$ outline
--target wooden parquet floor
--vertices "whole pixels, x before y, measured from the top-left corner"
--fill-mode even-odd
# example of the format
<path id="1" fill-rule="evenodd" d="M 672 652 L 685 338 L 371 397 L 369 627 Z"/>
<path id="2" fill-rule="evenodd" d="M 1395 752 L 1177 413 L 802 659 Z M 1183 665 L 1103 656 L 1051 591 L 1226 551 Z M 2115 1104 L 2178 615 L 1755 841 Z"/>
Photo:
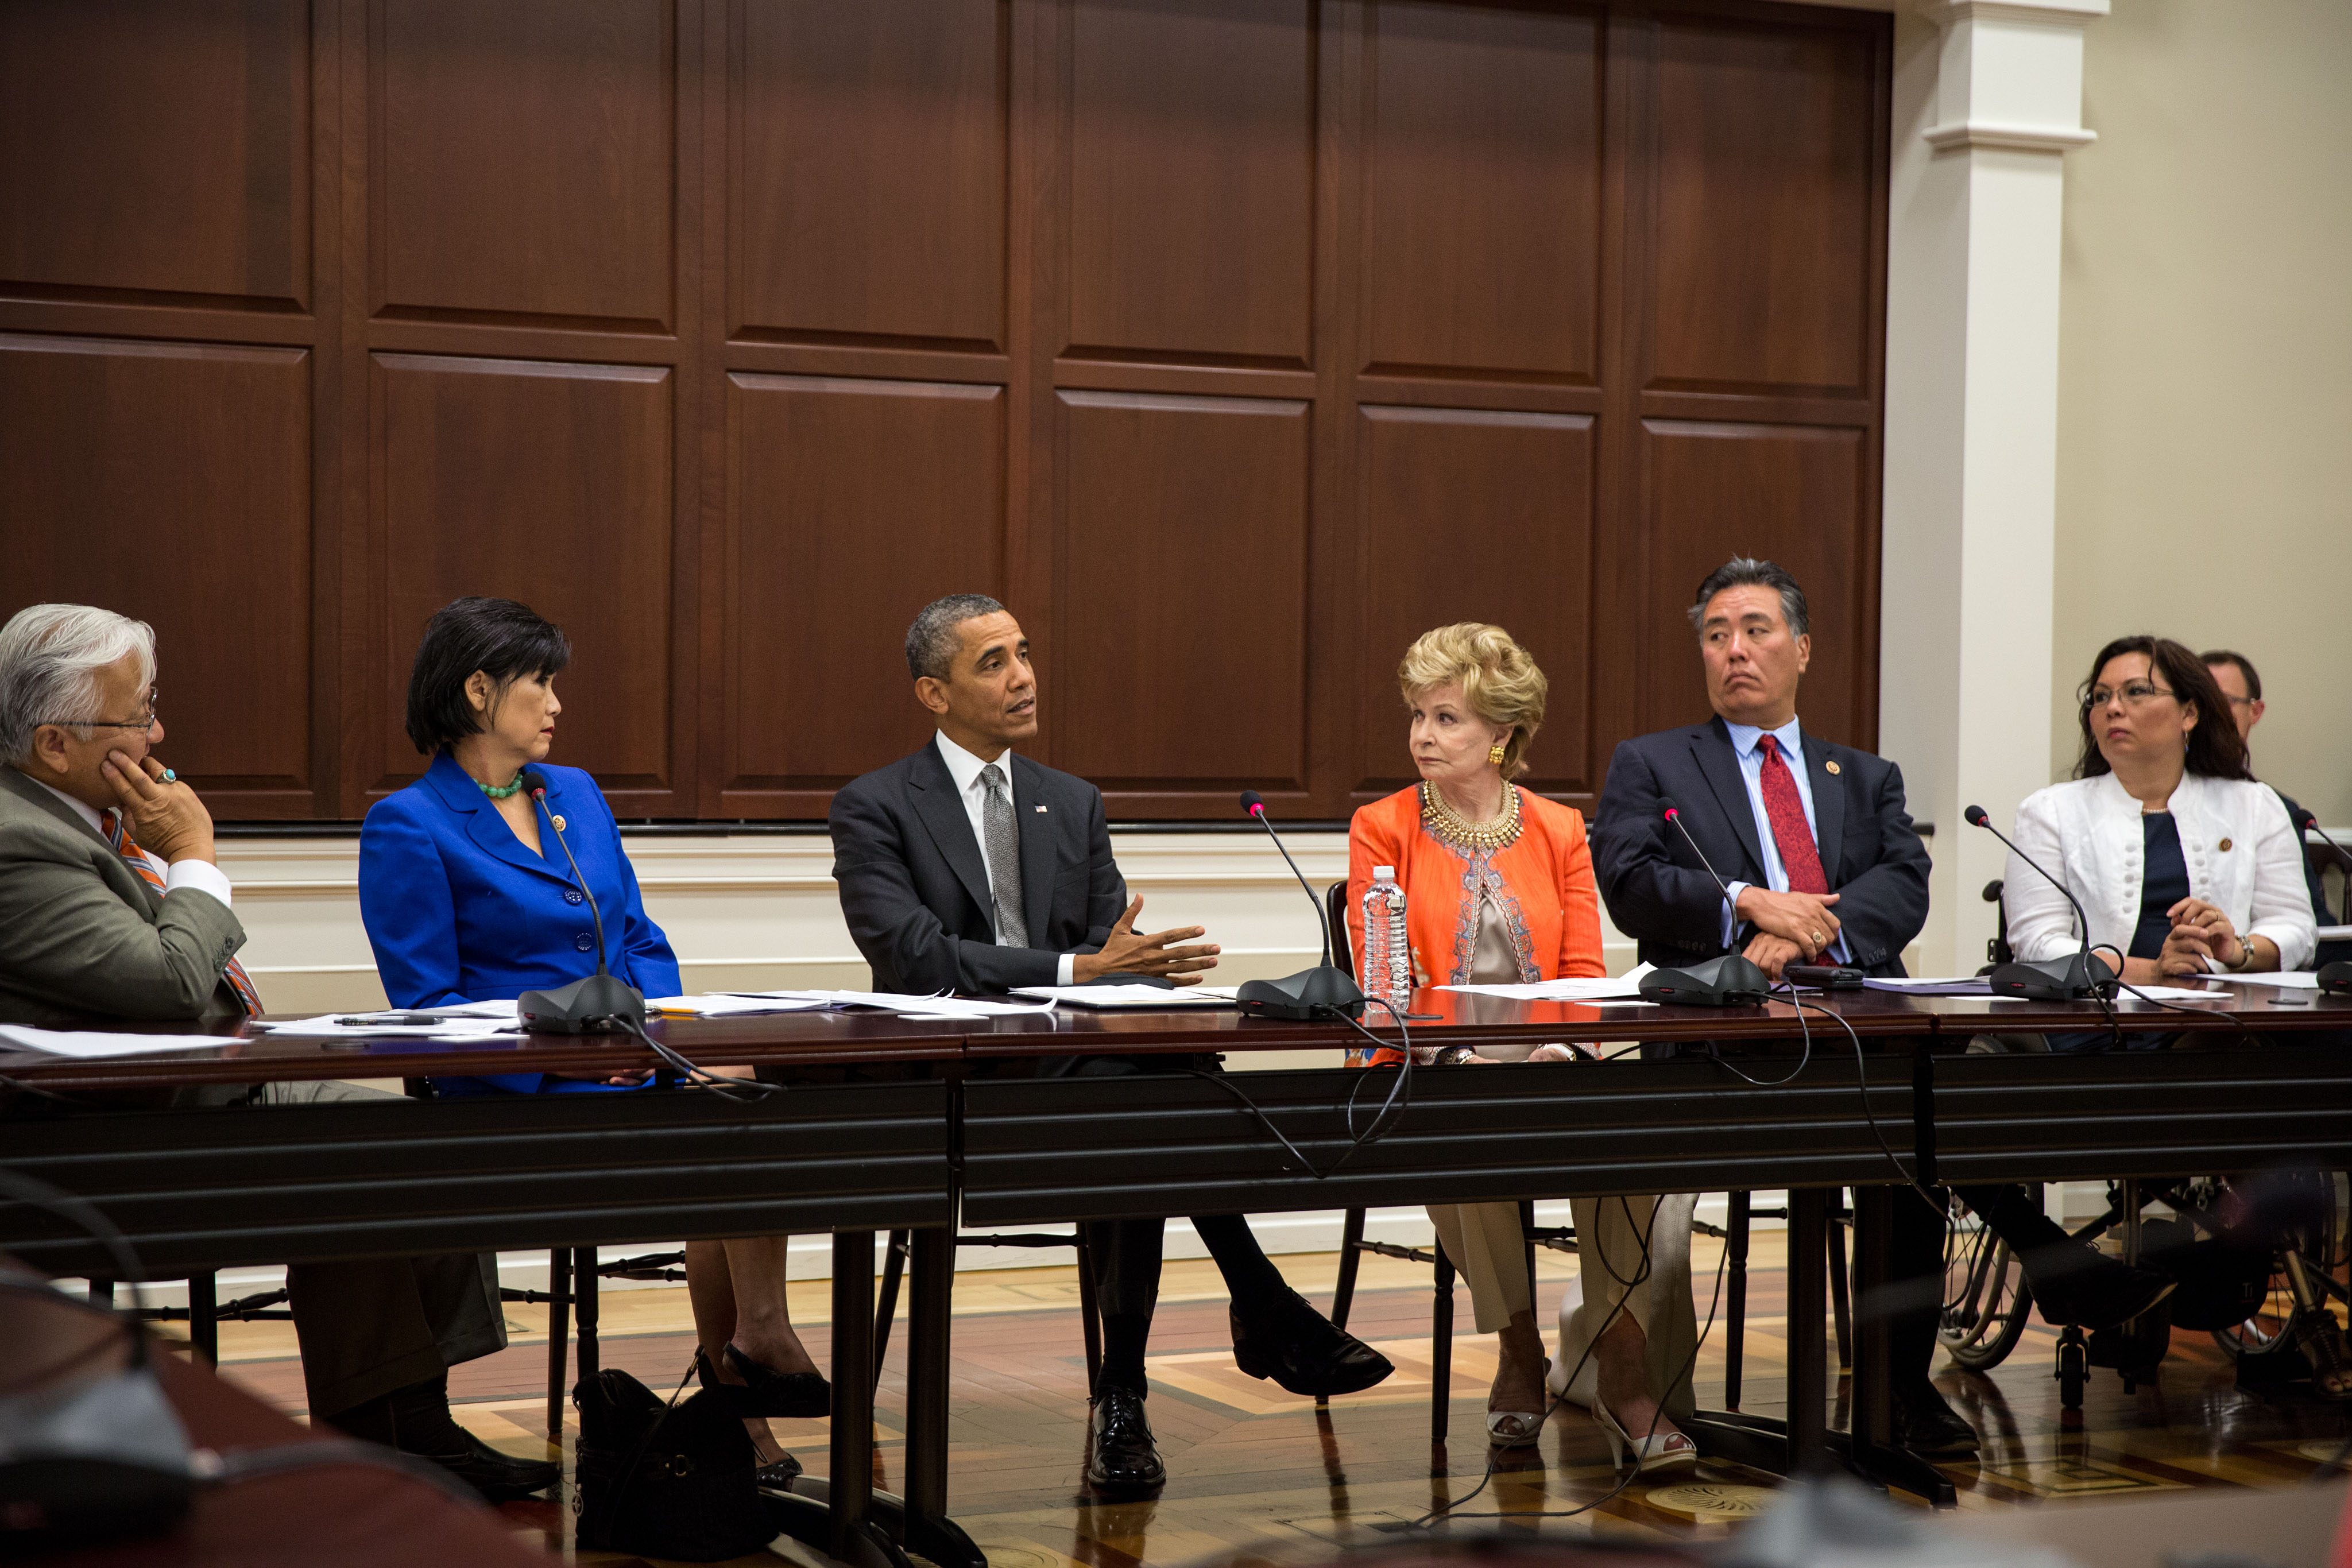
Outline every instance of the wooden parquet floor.
<path id="1" fill-rule="evenodd" d="M 1119 1568 L 1180 1563 L 1260 1544 L 1310 1549 L 1316 1542 L 1391 1534 L 1451 1501 L 1465 1521 L 1491 1527 L 1499 1511 L 1521 1529 L 1710 1539 L 1761 1500 L 1773 1478 L 1717 1463 L 1619 1489 L 1602 1435 L 1579 1409 L 1562 1409 L 1535 1450 L 1518 1450 L 1489 1480 L 1482 1420 L 1492 1342 L 1469 1331 L 1466 1292 L 1460 1299 L 1448 1442 L 1430 1441 L 1429 1272 L 1423 1266 L 1369 1257 L 1349 1327 L 1394 1360 L 1398 1372 L 1375 1390 L 1333 1401 L 1326 1411 L 1236 1371 L 1231 1357 L 1223 1285 L 1207 1261 L 1170 1263 L 1154 1332 L 1149 1413 L 1171 1479 L 1150 1500 L 1109 1502 L 1088 1496 L 1081 1479 L 1086 1437 L 1085 1369 L 1070 1268 L 970 1274 L 958 1280 L 950 1460 L 950 1510 L 998 1568 Z M 2095 1372 L 2079 1425 L 2063 1422 L 2053 1371 L 2056 1333 L 2036 1326 L 2002 1366 L 1985 1377 L 1942 1366 L 1937 1382 L 1985 1437 L 1977 1462 L 1946 1465 L 1964 1511 L 2202 1488 L 2289 1487 L 2312 1475 L 2351 1429 L 2343 1407 L 2245 1395 L 2207 1335 L 2178 1333 L 2158 1384 L 2126 1396 L 2114 1372 Z M 519 1455 L 546 1453 L 544 1311 L 511 1307 L 509 1349 L 455 1370 L 451 1388 L 461 1421 L 487 1439 Z M 604 1364 L 625 1367 L 665 1395 L 683 1376 L 693 1347 L 683 1289 L 608 1291 L 603 1299 Z M 1775 1416 L 1784 1409 L 1785 1325 L 1779 1233 L 1759 1233 L 1751 1266 L 1743 1409 Z M 303 1411 L 299 1370 L 287 1324 L 223 1325 L 223 1372 L 298 1416 Z M 902 1471 L 904 1338 L 894 1339 L 877 1398 L 877 1475 L 887 1490 Z M 571 1556 L 569 1482 L 559 1499 L 507 1505 L 514 1529 Z M 827 1354 L 826 1284 L 793 1287 L 794 1319 L 820 1363 Z M 1295 1286 L 1327 1304 L 1337 1260 L 1328 1256 L 1278 1260 Z M 1720 1324 L 1703 1347 L 1695 1379 L 1701 1407 L 1722 1405 L 1724 1362 Z M 777 1421 L 775 1430 L 817 1472 L 825 1469 L 825 1423 Z M 1544 1253 L 1539 1318 L 1547 1323 L 1576 1260 Z M 1704 1322 L 1718 1244 L 1695 1237 L 1693 1262 Z M 624 1568 L 641 1560 L 591 1552 L 578 1563 Z M 1529 1518 L 1591 1506 L 1572 1519 Z M 560 1436 L 568 1463 L 572 1425 Z"/>

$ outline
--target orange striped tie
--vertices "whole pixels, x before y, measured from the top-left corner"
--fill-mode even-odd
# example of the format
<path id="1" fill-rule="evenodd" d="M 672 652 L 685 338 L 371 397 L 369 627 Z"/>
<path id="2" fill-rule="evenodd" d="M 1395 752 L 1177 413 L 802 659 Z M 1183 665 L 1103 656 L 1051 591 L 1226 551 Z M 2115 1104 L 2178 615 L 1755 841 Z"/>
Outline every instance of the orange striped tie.
<path id="1" fill-rule="evenodd" d="M 120 811 L 110 809 L 100 814 L 106 836 L 125 862 L 160 896 L 165 894 L 167 885 L 129 831 Z M 242 1001 L 248 1016 L 259 1017 L 264 1010 L 257 990 L 241 964 L 232 956 L 222 973 Z"/>

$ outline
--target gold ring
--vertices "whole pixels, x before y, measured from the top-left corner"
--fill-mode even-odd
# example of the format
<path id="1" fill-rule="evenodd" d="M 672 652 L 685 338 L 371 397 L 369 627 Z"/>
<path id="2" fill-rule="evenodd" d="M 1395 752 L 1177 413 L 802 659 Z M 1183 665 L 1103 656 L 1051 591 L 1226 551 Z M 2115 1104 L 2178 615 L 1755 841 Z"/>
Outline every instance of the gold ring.
<path id="1" fill-rule="evenodd" d="M 1815 930 L 1808 934 L 1812 941 L 1817 946 L 1822 942 L 1822 934 Z"/>

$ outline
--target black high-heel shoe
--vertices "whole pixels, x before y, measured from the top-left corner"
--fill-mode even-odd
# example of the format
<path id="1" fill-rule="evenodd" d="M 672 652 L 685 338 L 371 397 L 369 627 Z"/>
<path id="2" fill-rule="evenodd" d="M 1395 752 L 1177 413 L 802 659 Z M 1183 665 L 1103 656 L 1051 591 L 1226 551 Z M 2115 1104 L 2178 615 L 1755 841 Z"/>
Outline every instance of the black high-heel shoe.
<path id="1" fill-rule="evenodd" d="M 701 1386 L 715 1393 L 719 1402 L 739 1417 L 819 1417 L 830 1414 L 830 1385 L 822 1375 L 814 1372 L 782 1374 L 752 1360 L 730 1343 L 723 1351 L 731 1368 L 745 1380 L 740 1385 L 720 1382 L 706 1354 L 698 1348 L 694 1367 Z"/>
<path id="2" fill-rule="evenodd" d="M 755 1482 L 761 1488 L 778 1490 L 789 1490 L 792 1482 L 803 1473 L 803 1467 L 794 1455 L 785 1451 L 778 1460 L 758 1466 L 755 1471 Z"/>

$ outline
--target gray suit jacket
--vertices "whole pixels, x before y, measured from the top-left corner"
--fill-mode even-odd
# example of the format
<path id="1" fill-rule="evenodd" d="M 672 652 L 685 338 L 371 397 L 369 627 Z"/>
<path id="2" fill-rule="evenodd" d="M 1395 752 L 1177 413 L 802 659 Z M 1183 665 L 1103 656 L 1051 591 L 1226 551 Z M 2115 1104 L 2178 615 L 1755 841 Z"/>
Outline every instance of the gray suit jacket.
<path id="1" fill-rule="evenodd" d="M 881 990 L 919 995 L 949 989 L 983 993 L 1055 982 L 1059 954 L 1098 951 L 1127 903 L 1125 885 L 1113 859 L 1101 794 L 1087 782 L 1014 755 L 1011 783 L 1019 835 L 1024 910 L 1034 948 L 998 947 L 985 860 L 960 795 L 934 742 L 916 753 L 855 780 L 835 793 L 830 815 L 835 877 L 846 922 Z"/>
<path id="2" fill-rule="evenodd" d="M 246 938 L 235 914 L 210 894 L 186 888 L 158 895 L 78 814 L 16 769 L 0 764 L 0 1021 L 49 1028 L 94 1019 L 192 1020 L 232 1030 L 246 1012 L 222 972 Z"/>

